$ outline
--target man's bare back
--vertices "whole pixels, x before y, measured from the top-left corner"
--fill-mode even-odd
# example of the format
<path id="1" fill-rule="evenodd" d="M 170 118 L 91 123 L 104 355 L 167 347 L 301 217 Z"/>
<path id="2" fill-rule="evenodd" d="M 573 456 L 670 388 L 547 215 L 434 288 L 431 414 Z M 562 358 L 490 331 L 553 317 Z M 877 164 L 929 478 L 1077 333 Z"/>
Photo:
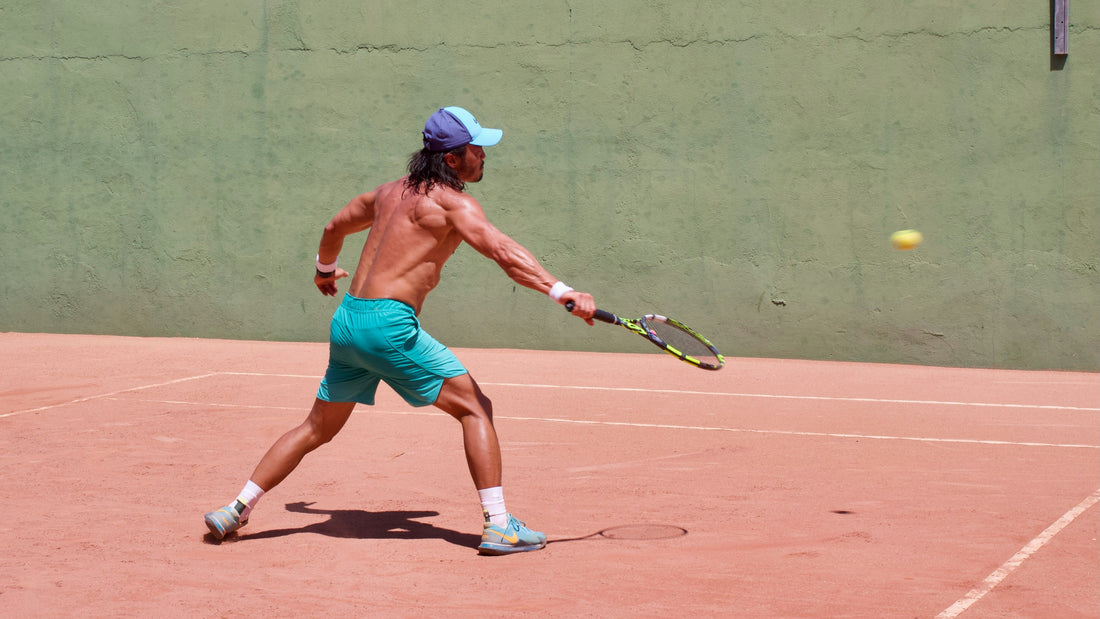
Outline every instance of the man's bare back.
<path id="1" fill-rule="evenodd" d="M 439 282 L 442 267 L 463 239 L 449 222 L 444 203 L 453 208 L 467 196 L 447 187 L 436 187 L 424 195 L 406 187 L 404 178 L 383 185 L 353 201 L 354 216 L 363 220 L 369 218 L 371 227 L 348 292 L 359 298 L 389 298 L 407 303 L 419 313 L 426 296 Z"/>

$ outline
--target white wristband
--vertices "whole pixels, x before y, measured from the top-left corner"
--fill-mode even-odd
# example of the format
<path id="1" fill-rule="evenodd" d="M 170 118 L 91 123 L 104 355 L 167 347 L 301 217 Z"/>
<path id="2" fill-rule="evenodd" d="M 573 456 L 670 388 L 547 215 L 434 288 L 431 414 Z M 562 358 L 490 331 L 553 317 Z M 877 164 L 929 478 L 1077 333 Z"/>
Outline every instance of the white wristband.
<path id="1" fill-rule="evenodd" d="M 334 260 L 331 264 L 325 264 L 321 262 L 318 254 L 316 261 L 316 269 L 320 272 L 327 273 L 335 271 L 337 265 L 338 259 Z"/>
<path id="2" fill-rule="evenodd" d="M 559 301 L 563 295 L 574 290 L 574 289 L 560 281 L 557 281 L 551 288 L 548 294 L 551 299 L 555 301 Z"/>

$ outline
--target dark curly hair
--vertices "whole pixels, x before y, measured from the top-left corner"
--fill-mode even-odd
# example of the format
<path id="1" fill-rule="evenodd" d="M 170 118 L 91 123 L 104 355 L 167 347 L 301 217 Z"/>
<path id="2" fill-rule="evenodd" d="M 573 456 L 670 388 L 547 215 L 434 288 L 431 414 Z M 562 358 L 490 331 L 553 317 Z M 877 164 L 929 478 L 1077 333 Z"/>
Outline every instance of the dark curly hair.
<path id="1" fill-rule="evenodd" d="M 426 148 L 415 152 L 410 157 L 408 167 L 409 174 L 405 181 L 405 187 L 417 193 L 426 194 L 437 185 L 443 185 L 459 191 L 465 191 L 465 183 L 458 178 L 454 170 L 444 162 L 444 157 L 448 154 L 453 154 L 459 157 L 464 156 L 467 145 L 463 145 L 449 151 L 433 151 Z"/>

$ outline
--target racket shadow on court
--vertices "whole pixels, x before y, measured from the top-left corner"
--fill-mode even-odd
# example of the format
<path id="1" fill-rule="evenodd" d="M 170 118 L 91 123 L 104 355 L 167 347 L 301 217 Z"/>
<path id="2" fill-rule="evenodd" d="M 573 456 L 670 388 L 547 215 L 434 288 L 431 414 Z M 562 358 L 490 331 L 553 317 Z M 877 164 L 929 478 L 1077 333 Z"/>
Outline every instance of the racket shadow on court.
<path id="1" fill-rule="evenodd" d="M 689 530 L 675 525 L 651 524 L 629 524 L 609 527 L 588 535 L 570 538 L 548 539 L 547 544 L 569 542 L 611 540 L 650 541 L 666 540 L 686 536 Z"/>
<path id="2" fill-rule="evenodd" d="M 359 539 L 439 539 L 464 547 L 476 547 L 480 542 L 480 536 L 435 526 L 418 520 L 440 515 L 435 511 L 389 511 L 373 512 L 362 510 L 321 510 L 310 507 L 314 503 L 297 502 L 286 504 L 287 512 L 330 516 L 328 520 L 299 527 L 269 530 L 252 533 L 247 532 L 247 527 L 238 532 L 231 534 L 219 542 L 208 533 L 203 539 L 208 543 L 221 543 L 274 538 L 300 534 L 318 534 L 336 538 Z"/>

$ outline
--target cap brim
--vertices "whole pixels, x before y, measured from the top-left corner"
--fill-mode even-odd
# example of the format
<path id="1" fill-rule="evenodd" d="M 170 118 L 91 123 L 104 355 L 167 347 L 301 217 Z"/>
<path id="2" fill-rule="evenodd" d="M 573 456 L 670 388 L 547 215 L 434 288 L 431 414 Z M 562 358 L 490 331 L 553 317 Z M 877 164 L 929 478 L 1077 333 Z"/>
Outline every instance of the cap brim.
<path id="1" fill-rule="evenodd" d="M 484 147 L 493 146 L 499 143 L 502 139 L 503 131 L 499 129 L 483 128 L 477 137 L 469 142 L 470 144 Z"/>

